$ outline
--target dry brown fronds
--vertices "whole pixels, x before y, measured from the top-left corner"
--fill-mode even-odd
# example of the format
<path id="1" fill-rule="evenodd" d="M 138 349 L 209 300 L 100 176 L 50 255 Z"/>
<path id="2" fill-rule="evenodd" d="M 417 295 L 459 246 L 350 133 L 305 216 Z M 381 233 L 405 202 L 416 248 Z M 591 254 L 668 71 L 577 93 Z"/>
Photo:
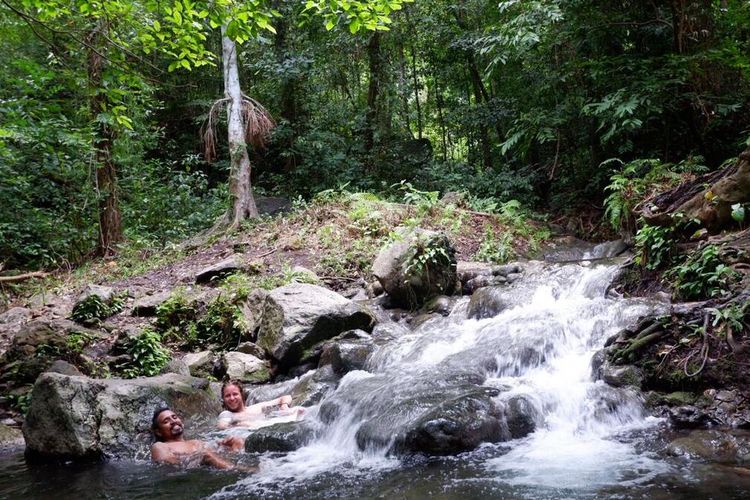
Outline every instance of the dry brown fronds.
<path id="1" fill-rule="evenodd" d="M 265 107 L 256 100 L 244 94 L 242 94 L 242 118 L 245 129 L 245 138 L 246 142 L 257 148 L 263 148 L 271 130 L 276 126 L 272 117 Z M 211 107 L 206 120 L 200 130 L 200 134 L 203 146 L 204 159 L 211 164 L 216 158 L 216 124 L 222 111 L 226 109 L 224 105 L 230 103 L 229 97 L 216 100 Z"/>

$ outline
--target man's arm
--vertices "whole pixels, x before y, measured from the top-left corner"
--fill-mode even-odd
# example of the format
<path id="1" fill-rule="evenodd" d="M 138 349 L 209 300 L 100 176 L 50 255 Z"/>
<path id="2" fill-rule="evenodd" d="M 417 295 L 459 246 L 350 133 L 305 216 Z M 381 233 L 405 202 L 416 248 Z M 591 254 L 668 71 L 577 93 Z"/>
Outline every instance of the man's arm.
<path id="1" fill-rule="evenodd" d="M 221 469 L 234 469 L 235 465 L 223 459 L 213 452 L 208 450 L 204 450 L 202 457 L 202 464 L 212 466 Z"/>

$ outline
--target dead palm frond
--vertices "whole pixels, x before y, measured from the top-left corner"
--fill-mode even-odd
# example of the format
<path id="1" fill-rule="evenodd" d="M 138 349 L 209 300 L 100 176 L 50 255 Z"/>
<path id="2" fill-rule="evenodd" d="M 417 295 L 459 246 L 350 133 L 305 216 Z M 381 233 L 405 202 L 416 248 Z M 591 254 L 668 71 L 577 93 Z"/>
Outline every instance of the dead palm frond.
<path id="1" fill-rule="evenodd" d="M 245 129 L 245 142 L 257 148 L 263 148 L 271 130 L 276 126 L 272 117 L 265 107 L 256 100 L 242 93 L 242 117 Z M 231 99 L 227 97 L 215 101 L 211 107 L 204 123 L 200 130 L 204 156 L 207 162 L 212 163 L 216 158 L 216 124 L 222 111 L 227 109 L 227 105 Z"/>

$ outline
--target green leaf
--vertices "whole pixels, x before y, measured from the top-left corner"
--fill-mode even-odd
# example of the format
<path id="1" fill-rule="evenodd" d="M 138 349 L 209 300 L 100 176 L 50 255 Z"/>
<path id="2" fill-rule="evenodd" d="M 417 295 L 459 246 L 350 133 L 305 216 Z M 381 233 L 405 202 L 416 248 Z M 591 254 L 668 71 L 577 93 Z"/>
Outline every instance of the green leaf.
<path id="1" fill-rule="evenodd" d="M 731 205 L 732 211 L 731 216 L 734 220 L 741 223 L 745 220 L 746 214 L 745 209 L 743 205 L 739 203 Z"/>

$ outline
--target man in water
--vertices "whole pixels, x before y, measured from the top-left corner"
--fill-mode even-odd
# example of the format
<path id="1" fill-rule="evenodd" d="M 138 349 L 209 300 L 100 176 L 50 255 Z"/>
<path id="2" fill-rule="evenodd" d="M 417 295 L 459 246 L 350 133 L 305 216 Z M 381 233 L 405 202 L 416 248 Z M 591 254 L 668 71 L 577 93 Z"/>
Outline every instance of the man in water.
<path id="1" fill-rule="evenodd" d="M 233 380 L 225 383 L 222 387 L 221 395 L 225 410 L 219 414 L 217 426 L 221 429 L 226 429 L 230 427 L 238 427 L 254 429 L 282 422 L 296 421 L 302 418 L 305 409 L 298 407 L 288 407 L 292 400 L 291 396 L 285 395 L 270 401 L 266 401 L 246 406 L 244 391 L 240 382 Z"/>
<path id="2" fill-rule="evenodd" d="M 211 449 L 210 444 L 200 440 L 185 440 L 184 435 L 184 428 L 180 417 L 170 409 L 166 407 L 160 407 L 155 410 L 152 421 L 152 430 L 156 441 L 151 447 L 152 461 L 178 465 L 207 465 L 222 469 L 228 469 L 235 468 L 234 464 L 228 462 Z M 216 443 L 234 452 L 244 448 L 244 439 L 234 436 L 230 436 Z"/>

